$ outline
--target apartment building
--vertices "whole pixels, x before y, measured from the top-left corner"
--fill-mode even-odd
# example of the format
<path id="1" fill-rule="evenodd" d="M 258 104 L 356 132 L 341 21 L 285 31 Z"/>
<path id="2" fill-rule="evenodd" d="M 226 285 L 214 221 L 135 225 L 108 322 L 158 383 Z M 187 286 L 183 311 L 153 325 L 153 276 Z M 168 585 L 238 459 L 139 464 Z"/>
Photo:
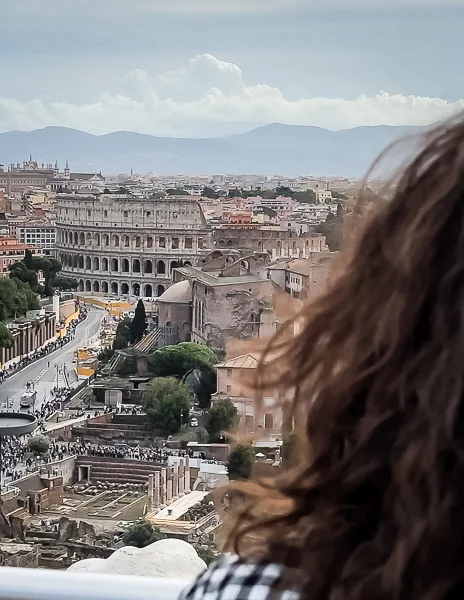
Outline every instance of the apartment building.
<path id="1" fill-rule="evenodd" d="M 32 254 L 36 256 L 43 256 L 43 249 L 37 248 L 21 243 L 15 238 L 0 238 L 0 278 L 5 278 L 9 277 L 9 266 L 15 262 L 23 260 L 25 255 L 26 250 L 31 250 Z"/>

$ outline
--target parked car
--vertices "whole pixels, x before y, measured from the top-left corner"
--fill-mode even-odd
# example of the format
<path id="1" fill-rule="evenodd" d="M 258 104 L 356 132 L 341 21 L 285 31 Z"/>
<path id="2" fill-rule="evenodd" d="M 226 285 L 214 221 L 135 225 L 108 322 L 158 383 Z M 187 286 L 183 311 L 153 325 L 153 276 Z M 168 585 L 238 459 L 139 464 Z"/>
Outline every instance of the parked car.
<path id="1" fill-rule="evenodd" d="M 198 427 L 199 425 L 198 419 L 194 417 L 190 421 L 190 426 L 193 427 Z"/>

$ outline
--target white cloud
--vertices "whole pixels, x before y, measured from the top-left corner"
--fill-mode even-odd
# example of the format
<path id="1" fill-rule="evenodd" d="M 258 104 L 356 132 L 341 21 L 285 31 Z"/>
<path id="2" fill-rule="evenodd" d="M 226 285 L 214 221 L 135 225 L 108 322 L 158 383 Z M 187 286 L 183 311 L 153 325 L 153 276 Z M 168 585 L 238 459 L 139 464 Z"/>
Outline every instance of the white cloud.
<path id="1" fill-rule="evenodd" d="M 443 99 L 390 93 L 383 91 L 372 97 L 362 95 L 353 100 L 338 98 L 302 98 L 298 100 L 287 99 L 278 88 L 263 84 L 247 86 L 239 66 L 221 61 L 209 54 L 202 54 L 191 60 L 181 69 L 153 76 L 144 70 L 133 70 L 122 79 L 120 93 L 115 95 L 101 94 L 97 102 L 82 105 L 63 102 L 42 103 L 38 98 L 24 104 L 14 99 L 0 97 L 0 130 L 22 129 L 28 130 L 49 125 L 67 126 L 99 134 L 117 130 L 128 130 L 161 135 L 209 135 L 215 132 L 219 123 L 254 124 L 258 123 L 281 122 L 289 124 L 315 125 L 332 129 L 341 129 L 364 125 L 425 125 L 453 115 L 464 108 L 464 100 L 449 102 Z"/>

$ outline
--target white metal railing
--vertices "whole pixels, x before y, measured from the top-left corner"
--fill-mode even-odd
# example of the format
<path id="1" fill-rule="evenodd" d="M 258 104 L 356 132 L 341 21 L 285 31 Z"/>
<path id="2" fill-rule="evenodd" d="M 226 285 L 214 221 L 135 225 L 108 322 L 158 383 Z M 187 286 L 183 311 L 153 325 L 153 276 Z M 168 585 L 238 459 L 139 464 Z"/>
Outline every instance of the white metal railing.
<path id="1" fill-rule="evenodd" d="M 106 575 L 48 570 L 22 569 L 7 567 L 0 567 L 0 600 L 129 600 L 176 600 L 183 589 L 187 585 L 185 581 L 166 578 L 158 578 L 117 575 Z"/>

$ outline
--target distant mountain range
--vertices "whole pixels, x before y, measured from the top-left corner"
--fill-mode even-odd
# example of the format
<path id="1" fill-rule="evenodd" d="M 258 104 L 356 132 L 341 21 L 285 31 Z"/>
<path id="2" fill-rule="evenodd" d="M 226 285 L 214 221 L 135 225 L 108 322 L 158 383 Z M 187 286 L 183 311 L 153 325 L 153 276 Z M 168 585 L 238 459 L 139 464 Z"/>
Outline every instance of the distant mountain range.
<path id="1" fill-rule="evenodd" d="M 317 127 L 270 124 L 241 134 L 219 138 L 199 139 L 159 137 L 129 132 L 116 132 L 99 136 L 68 128 L 50 127 L 29 132 L 11 131 L 0 134 L 0 163 L 7 164 L 25 161 L 31 153 L 37 162 L 52 163 L 58 160 L 62 166 L 67 159 L 73 171 L 126 173 L 133 169 L 134 173 L 174 174 L 260 174 L 290 176 L 308 174 L 326 176 L 332 175 L 358 177 L 363 175 L 377 155 L 391 142 L 422 129 L 413 127 L 361 127 L 338 131 L 331 131 Z"/>

